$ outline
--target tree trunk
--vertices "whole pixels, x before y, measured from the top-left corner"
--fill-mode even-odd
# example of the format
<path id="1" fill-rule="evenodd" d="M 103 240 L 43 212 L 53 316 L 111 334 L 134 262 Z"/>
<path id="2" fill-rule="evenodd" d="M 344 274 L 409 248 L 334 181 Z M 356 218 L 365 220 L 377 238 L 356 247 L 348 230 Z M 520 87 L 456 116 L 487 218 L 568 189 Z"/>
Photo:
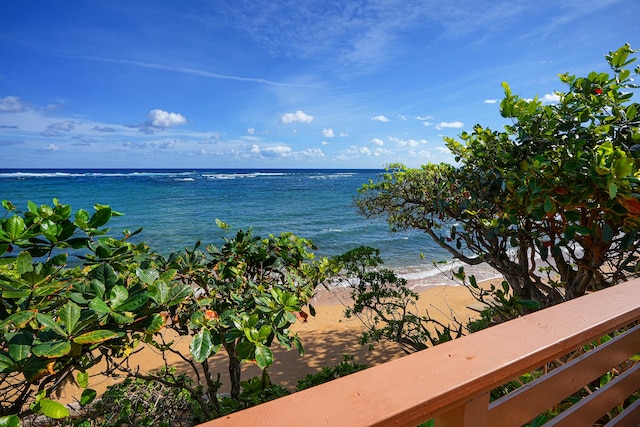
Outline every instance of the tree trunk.
<path id="1" fill-rule="evenodd" d="M 235 347 L 235 341 L 230 343 L 224 343 L 225 350 L 227 351 L 229 358 L 229 371 L 231 386 L 231 397 L 236 400 L 239 399 L 240 390 L 241 370 L 241 366 L 240 361 L 237 355 Z"/>

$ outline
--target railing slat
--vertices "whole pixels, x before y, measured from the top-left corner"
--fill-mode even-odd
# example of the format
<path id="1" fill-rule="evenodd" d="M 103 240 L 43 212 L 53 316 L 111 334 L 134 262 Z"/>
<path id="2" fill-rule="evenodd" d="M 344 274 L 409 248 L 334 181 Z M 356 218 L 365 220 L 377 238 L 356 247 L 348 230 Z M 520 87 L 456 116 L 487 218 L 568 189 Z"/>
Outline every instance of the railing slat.
<path id="1" fill-rule="evenodd" d="M 626 408 L 624 412 L 616 417 L 605 425 L 605 427 L 640 427 L 640 398 L 627 408 Z"/>
<path id="2" fill-rule="evenodd" d="M 640 386 L 640 364 L 628 370 L 605 385 L 589 396 L 583 399 L 547 423 L 548 427 L 563 427 L 584 426 L 592 424 L 617 405 L 624 401 L 630 394 L 638 390 Z"/>
<path id="3" fill-rule="evenodd" d="M 583 387 L 600 377 L 610 369 L 626 361 L 633 355 L 640 352 L 640 326 L 635 327 L 560 367 L 493 402 L 489 406 L 489 425 L 497 427 L 506 426 L 523 425 Z"/>
<path id="4" fill-rule="evenodd" d="M 434 420 L 434 427 L 486 427 L 492 425 L 487 423 L 487 406 L 489 402 L 489 392 L 477 397 L 450 411 L 437 415 Z"/>

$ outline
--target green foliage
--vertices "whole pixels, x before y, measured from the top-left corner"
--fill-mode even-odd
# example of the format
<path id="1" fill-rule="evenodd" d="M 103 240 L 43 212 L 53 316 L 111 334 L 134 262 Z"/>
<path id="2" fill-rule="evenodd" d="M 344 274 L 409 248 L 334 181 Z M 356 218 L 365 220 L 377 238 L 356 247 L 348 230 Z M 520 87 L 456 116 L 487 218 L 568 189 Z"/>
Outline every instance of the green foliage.
<path id="1" fill-rule="evenodd" d="M 84 388 L 88 385 L 86 371 L 101 360 L 125 356 L 141 341 L 165 325 L 161 313 L 171 309 L 171 304 L 177 304 L 191 290 L 183 285 L 172 283 L 174 299 L 160 305 L 147 284 L 139 279 L 136 271 L 142 269 L 153 271 L 153 253 L 143 244 L 133 245 L 126 238 L 118 239 L 107 236 L 108 229 L 104 227 L 112 216 L 121 215 L 105 205 L 96 205 L 93 215 L 82 209 L 72 215 L 72 208 L 54 199 L 52 206 L 29 203 L 27 211 L 22 212 L 8 200 L 2 202 L 6 214 L 0 219 L 0 360 L 0 415 L 16 414 L 22 416 L 35 412 L 59 419 L 69 414 L 65 407 L 49 398 L 75 371 L 79 371 L 79 382 Z M 66 262 L 74 253 L 84 264 L 69 268 Z M 95 394 L 85 390 L 82 402 L 89 402 Z"/>
<path id="2" fill-rule="evenodd" d="M 333 367 L 324 367 L 318 372 L 314 374 L 308 374 L 297 382 L 296 391 L 300 391 L 309 388 L 340 378 L 365 369 L 369 366 L 355 362 L 353 356 L 343 355 L 343 359 L 340 364 Z"/>
<path id="3" fill-rule="evenodd" d="M 157 341 L 152 342 L 160 351 L 178 353 L 191 367 L 197 382 L 194 387 L 181 383 L 199 403 L 206 418 L 229 412 L 231 407 L 241 408 L 254 401 L 281 394 L 277 389 L 264 386 L 257 395 L 253 380 L 242 382 L 241 377 L 242 363 L 254 363 L 266 373 L 266 369 L 274 363 L 271 347 L 275 342 L 287 349 L 296 348 L 301 355 L 303 351 L 299 337 L 289 328 L 296 320 L 296 316 L 308 302 L 315 287 L 323 277 L 321 263 L 314 262 L 311 242 L 289 233 L 263 238 L 253 236 L 252 230 L 246 231 L 239 230 L 233 238 L 223 238 L 224 244 L 220 247 L 210 245 L 201 251 L 199 242 L 182 253 L 172 254 L 161 262 L 165 270 L 173 272 L 180 282 L 188 285 L 193 291 L 176 309 L 171 326 L 179 335 L 191 337 L 189 354 L 184 354 L 167 343 Z M 232 403 L 218 399 L 217 394 L 220 387 L 219 374 L 211 371 L 208 359 L 223 349 L 228 356 Z M 151 288 L 157 301 L 168 303 L 172 288 L 162 285 Z M 227 225 L 218 220 L 219 227 L 227 229 Z M 154 277 L 143 278 L 143 282 L 148 280 L 156 282 Z M 213 405 L 212 411 L 207 401 Z"/>
<path id="4" fill-rule="evenodd" d="M 419 169 L 409 169 L 401 165 L 392 165 L 379 182 L 370 182 L 362 187 L 357 204 L 364 216 L 385 216 L 393 229 L 416 228 L 425 232 L 455 257 L 469 264 L 487 263 L 503 274 L 516 297 L 546 306 L 615 284 L 640 270 L 638 251 L 640 247 L 640 124 L 639 105 L 630 101 L 636 88 L 631 75 L 640 73 L 640 67 L 632 71 L 626 68 L 636 60 L 630 56 L 634 52 L 627 44 L 605 56 L 614 74 L 592 73 L 585 77 L 562 74 L 559 80 L 568 86 L 567 92 L 557 92 L 560 102 L 548 105 L 535 98 L 531 100 L 514 95 L 507 83 L 503 84 L 505 96 L 500 105 L 502 116 L 513 121 L 502 132 L 476 125 L 471 132 L 463 132 L 459 139 L 446 138 L 447 145 L 459 165 L 429 164 Z"/>
<path id="5" fill-rule="evenodd" d="M 107 427 L 127 425 L 144 426 L 188 426 L 204 421 L 198 402 L 193 399 L 185 389 L 171 385 L 180 383 L 191 384 L 192 380 L 183 374 L 176 377 L 175 369 L 156 373 L 162 378 L 167 379 L 168 385 L 160 382 L 140 379 L 128 378 L 121 383 L 108 387 L 100 401 L 91 408 L 92 418 L 97 419 L 97 426 Z"/>
<path id="6" fill-rule="evenodd" d="M 453 318 L 454 327 L 444 324 L 432 318 L 428 312 L 419 314 L 416 303 L 419 295 L 408 288 L 405 280 L 397 276 L 393 271 L 378 267 L 383 263 L 376 248 L 359 247 L 331 259 L 331 267 L 336 279 L 349 286 L 352 303 L 345 311 L 346 318 L 356 317 L 366 326 L 360 338 L 361 344 L 371 347 L 376 343 L 382 341 L 396 342 L 407 354 L 462 336 L 464 332 L 464 325 Z"/>

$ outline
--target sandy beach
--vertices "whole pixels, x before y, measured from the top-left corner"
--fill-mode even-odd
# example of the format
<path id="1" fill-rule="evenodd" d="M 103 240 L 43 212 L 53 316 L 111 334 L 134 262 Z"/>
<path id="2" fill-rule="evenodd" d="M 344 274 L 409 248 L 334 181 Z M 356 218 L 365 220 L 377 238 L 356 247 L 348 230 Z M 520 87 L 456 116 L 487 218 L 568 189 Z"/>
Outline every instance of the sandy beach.
<path id="1" fill-rule="evenodd" d="M 364 325 L 357 319 L 345 319 L 344 314 L 345 305 L 349 301 L 347 291 L 331 291 L 318 290 L 311 303 L 316 308 L 316 317 L 309 316 L 307 322 L 297 322 L 293 328 L 299 335 L 306 353 L 301 357 L 296 350 L 289 351 L 274 345 L 274 364 L 268 369 L 272 381 L 290 389 L 294 390 L 298 380 L 309 374 L 317 372 L 324 367 L 331 367 L 340 363 L 345 355 L 353 356 L 355 362 L 362 363 L 373 366 L 405 355 L 397 344 L 385 342 L 380 343 L 371 351 L 365 346 L 360 346 L 358 339 Z M 419 293 L 418 308 L 422 314 L 427 309 L 431 316 L 446 324 L 454 317 L 465 320 L 477 314 L 470 307 L 478 305 L 464 286 L 445 286 L 432 286 L 414 289 Z M 145 348 L 132 356 L 132 365 L 139 366 L 142 372 L 156 371 L 163 366 L 162 357 L 159 352 L 151 348 Z M 222 392 L 229 391 L 226 354 L 222 351 L 210 359 L 213 365 L 213 372 L 221 372 Z M 93 375 L 90 380 L 90 387 L 101 393 L 110 385 L 120 380 L 99 375 Z M 70 402 L 79 396 L 80 390 L 72 386 L 66 389 L 60 397 L 62 402 Z M 258 368 L 249 364 L 244 364 L 242 376 L 246 379 L 262 374 Z M 168 362 L 180 371 L 188 372 L 186 363 L 171 355 Z M 186 354 L 188 353 L 189 337 L 177 337 L 175 343 Z"/>

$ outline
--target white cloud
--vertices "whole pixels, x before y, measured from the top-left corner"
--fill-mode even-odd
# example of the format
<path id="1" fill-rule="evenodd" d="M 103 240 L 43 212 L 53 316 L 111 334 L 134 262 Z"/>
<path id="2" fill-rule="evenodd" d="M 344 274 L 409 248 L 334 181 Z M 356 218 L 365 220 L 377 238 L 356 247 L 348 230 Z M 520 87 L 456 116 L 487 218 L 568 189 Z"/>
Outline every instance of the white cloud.
<path id="1" fill-rule="evenodd" d="M 27 107 L 25 103 L 21 101 L 18 97 L 14 96 L 7 96 L 0 99 L 0 113 L 11 113 L 20 112 L 24 111 Z"/>
<path id="2" fill-rule="evenodd" d="M 154 109 L 149 112 L 148 116 L 149 120 L 148 122 L 152 127 L 157 128 L 165 128 L 186 123 L 186 118 L 182 115 L 178 113 L 173 113 L 158 109 Z"/>
<path id="3" fill-rule="evenodd" d="M 397 115 L 398 119 L 399 119 L 404 121 L 408 119 L 407 118 L 405 115 L 399 114 Z"/>
<path id="4" fill-rule="evenodd" d="M 332 128 L 327 128 L 329 129 L 323 128 L 323 130 L 322 132 L 324 137 L 328 138 L 332 138 L 336 136 L 335 135 Z"/>
<path id="5" fill-rule="evenodd" d="M 147 116 L 149 119 L 139 126 L 140 131 L 147 133 L 153 133 L 168 129 L 170 127 L 186 123 L 186 119 L 182 114 L 169 112 L 159 109 L 154 109 L 149 112 Z"/>
<path id="6" fill-rule="evenodd" d="M 260 149 L 260 153 L 264 156 L 269 157 L 285 157 L 289 155 L 292 151 L 291 147 L 280 145 L 279 146 L 267 147 Z"/>
<path id="7" fill-rule="evenodd" d="M 294 113 L 285 113 L 282 117 L 282 123 L 286 123 L 285 124 L 297 122 L 304 123 L 310 123 L 313 121 L 314 117 L 301 111 L 302 110 L 298 110 Z"/>
<path id="8" fill-rule="evenodd" d="M 427 121 L 423 122 L 422 122 L 425 127 L 431 126 L 433 124 L 430 122 L 425 122 Z"/>
<path id="9" fill-rule="evenodd" d="M 384 145 L 384 141 L 378 138 L 374 138 L 371 142 L 373 145 L 382 146 Z"/>
<path id="10" fill-rule="evenodd" d="M 496 99 L 485 99 L 483 102 L 487 104 L 495 104 L 500 100 Z"/>
<path id="11" fill-rule="evenodd" d="M 385 122 L 390 122 L 390 119 L 383 115 L 380 115 L 372 117 L 372 120 L 376 121 Z"/>
<path id="12" fill-rule="evenodd" d="M 465 125 L 461 122 L 459 121 L 455 121 L 453 122 L 440 122 L 435 128 L 439 130 L 447 128 L 451 128 L 456 129 L 461 128 Z"/>
<path id="13" fill-rule="evenodd" d="M 311 149 L 306 149 L 298 153 L 296 153 L 296 157 L 315 158 L 321 158 L 325 157 L 325 156 L 321 149 L 317 148 L 309 148 Z"/>
<path id="14" fill-rule="evenodd" d="M 321 145 L 329 145 L 330 143 L 326 141 L 321 141 Z"/>
<path id="15" fill-rule="evenodd" d="M 57 136 L 61 135 L 61 132 L 69 132 L 73 130 L 76 126 L 76 122 L 69 120 L 58 122 L 50 124 L 41 134 L 44 136 Z"/>
<path id="16" fill-rule="evenodd" d="M 368 155 L 372 155 L 371 150 L 367 147 L 360 147 L 359 152 L 362 154 Z"/>
<path id="17" fill-rule="evenodd" d="M 407 140 L 395 137 L 389 137 L 389 141 L 395 142 L 398 147 L 418 147 L 416 146 L 427 144 L 427 140 L 422 139 L 420 140 L 411 139 Z"/>
<path id="18" fill-rule="evenodd" d="M 554 93 L 552 94 L 545 94 L 541 99 L 542 102 L 545 103 L 549 104 L 556 103 L 560 101 L 560 97 L 558 94 Z"/>
<path id="19" fill-rule="evenodd" d="M 342 132 L 339 134 L 339 138 L 340 137 L 344 138 L 349 136 L 349 134 L 344 132 Z"/>
<path id="20" fill-rule="evenodd" d="M 250 153 L 261 157 L 272 158 L 292 158 L 296 159 L 303 158 L 320 158 L 324 157 L 324 154 L 320 148 L 312 148 L 297 152 L 292 150 L 290 146 L 281 145 L 266 147 L 260 147 L 255 144 L 251 146 Z"/>
<path id="21" fill-rule="evenodd" d="M 60 148 L 54 144 L 50 144 L 41 150 L 42 151 L 56 152 L 60 150 Z"/>
<path id="22" fill-rule="evenodd" d="M 393 154 L 392 151 L 386 149 L 380 148 L 376 148 L 373 153 L 374 158 L 375 157 L 379 157 L 383 155 L 391 155 Z"/>
<path id="23" fill-rule="evenodd" d="M 422 121 L 431 120 L 434 118 L 431 116 L 416 116 L 416 119 Z"/>
<path id="24" fill-rule="evenodd" d="M 255 133 L 255 128 L 249 128 L 248 127 L 247 132 L 249 135 L 254 135 Z"/>
<path id="25" fill-rule="evenodd" d="M 421 150 L 417 152 L 414 151 L 410 152 L 410 155 L 414 157 L 418 157 L 430 159 L 433 158 L 433 157 L 430 151 L 425 150 Z"/>

